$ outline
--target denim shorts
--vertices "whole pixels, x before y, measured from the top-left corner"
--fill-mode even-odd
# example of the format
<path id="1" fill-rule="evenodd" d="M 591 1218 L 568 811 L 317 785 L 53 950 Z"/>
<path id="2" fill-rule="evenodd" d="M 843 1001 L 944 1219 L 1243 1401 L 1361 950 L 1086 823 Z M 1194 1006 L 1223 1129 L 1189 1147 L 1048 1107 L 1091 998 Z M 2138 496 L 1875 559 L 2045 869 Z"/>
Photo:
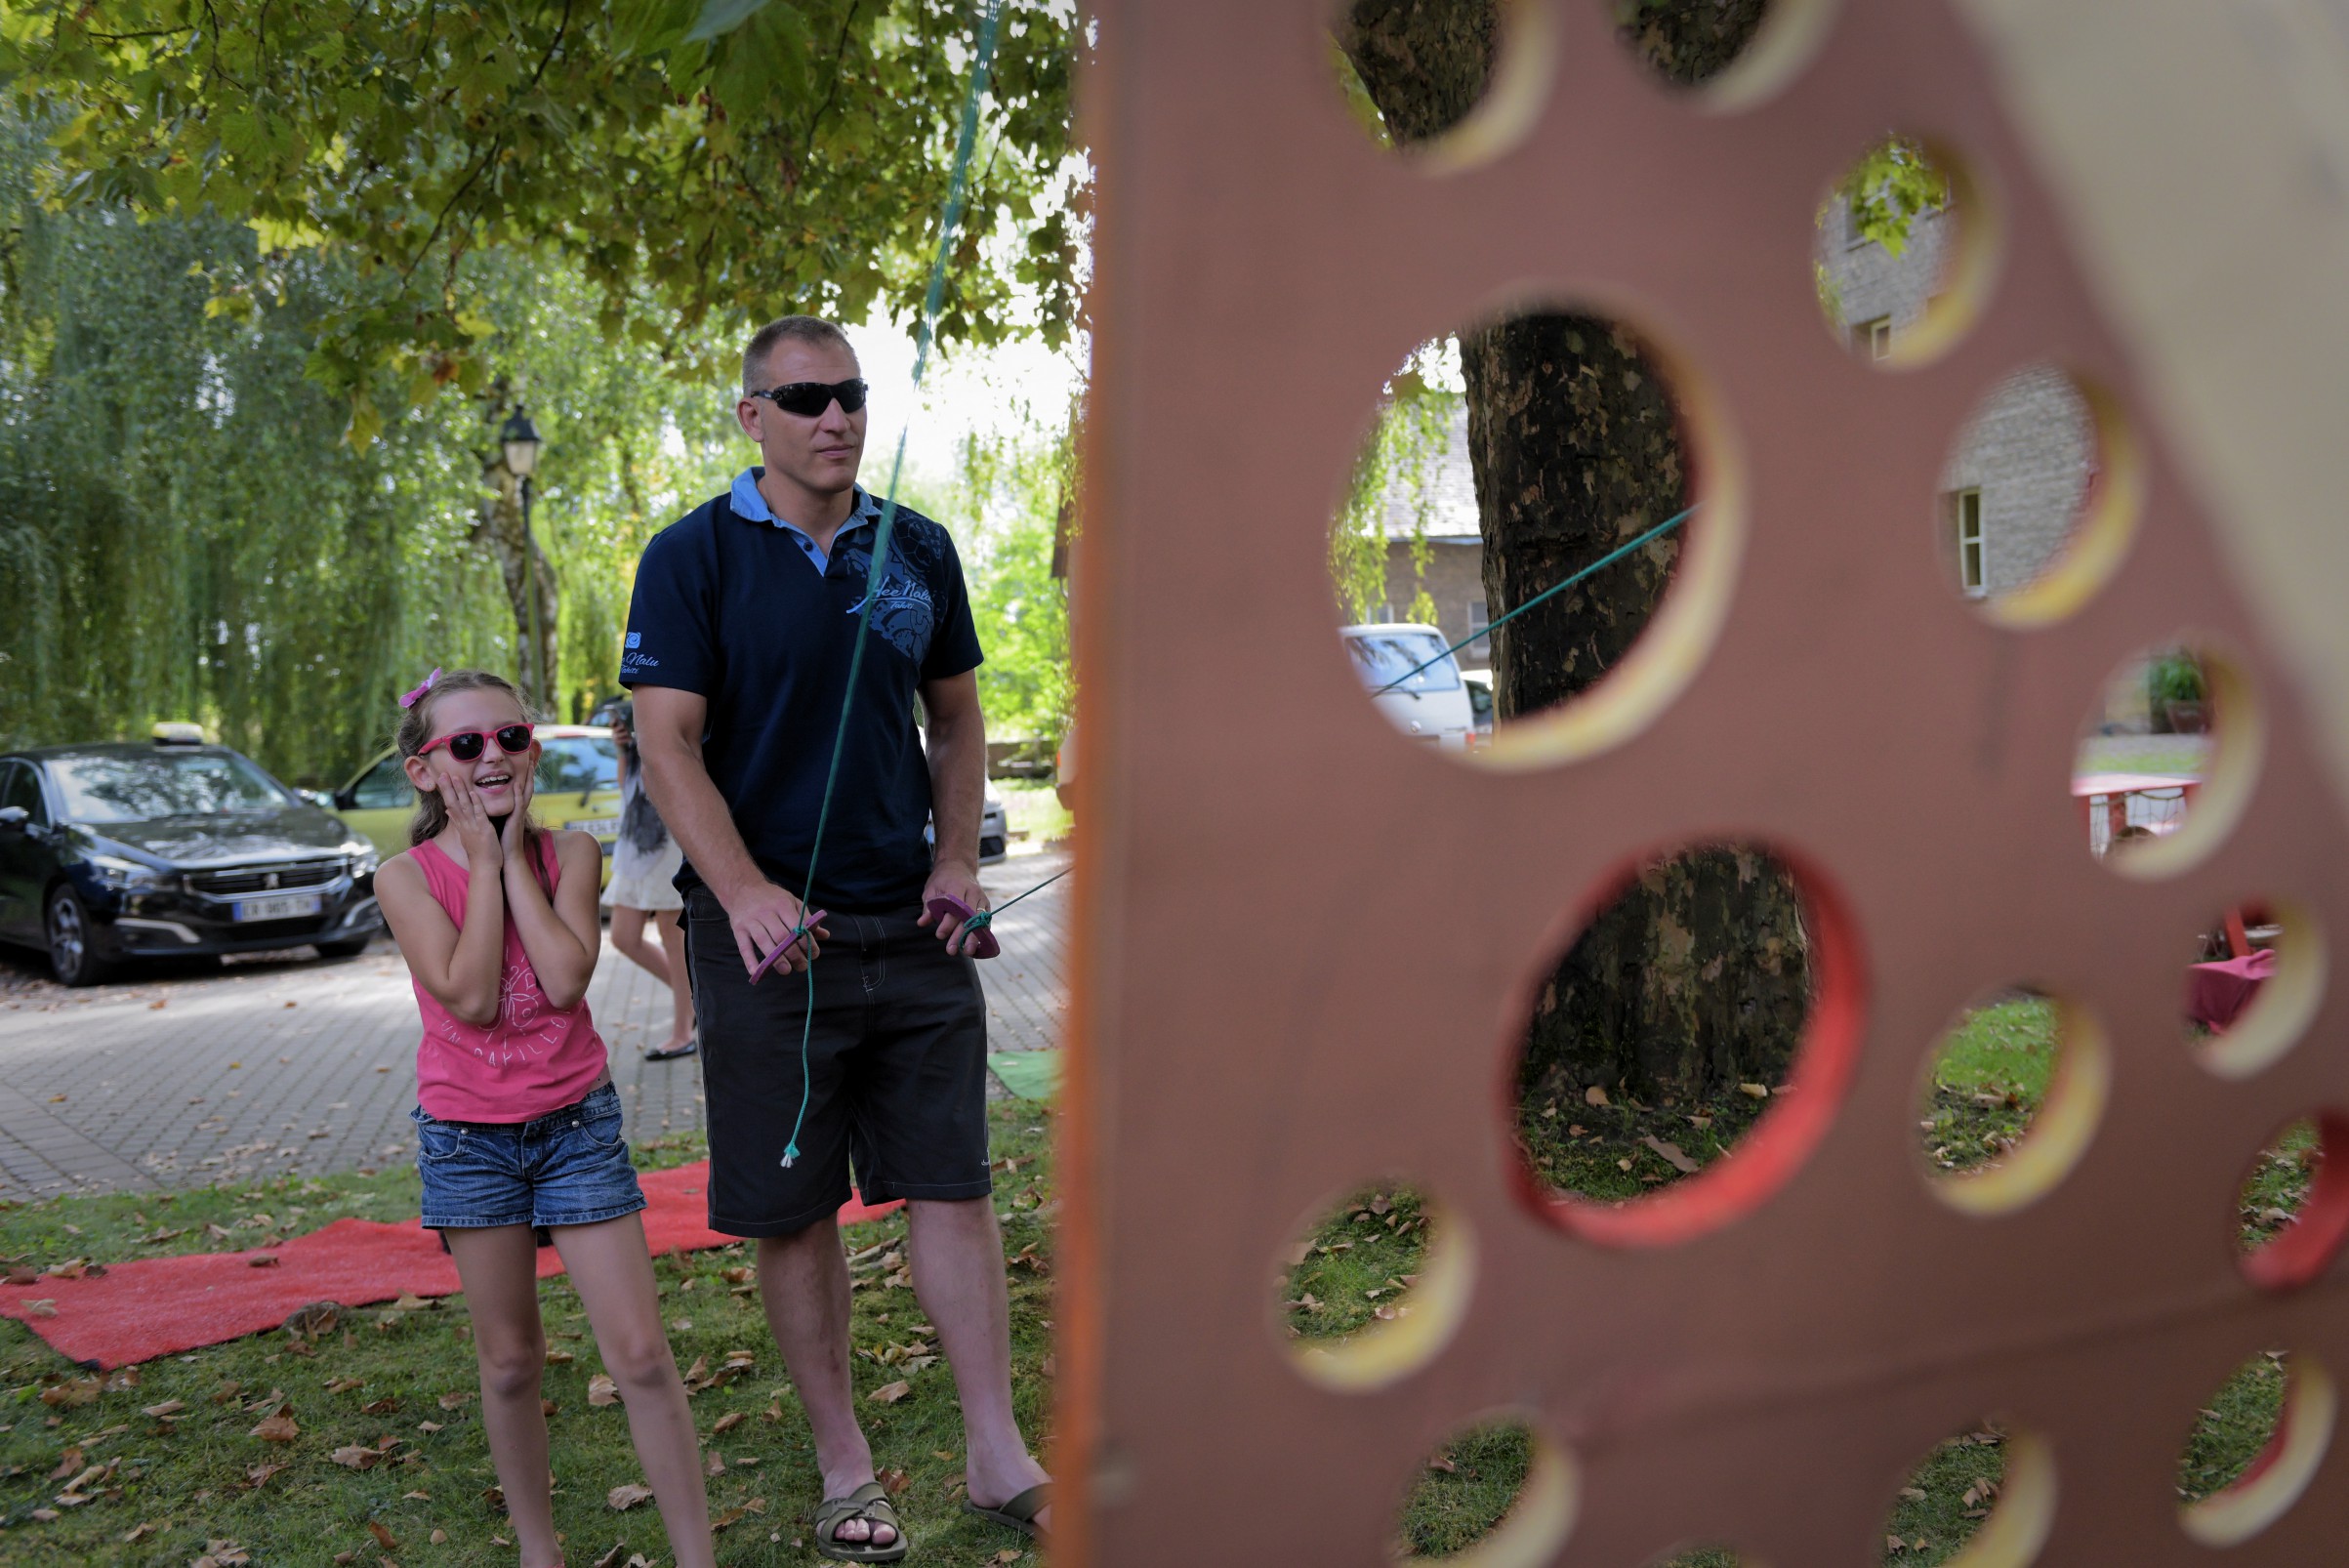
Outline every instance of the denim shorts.
<path id="1" fill-rule="evenodd" d="M 615 1087 L 607 1084 L 574 1103 L 524 1123 L 489 1124 L 438 1120 L 417 1107 L 409 1113 L 417 1125 L 419 1169 L 423 1185 L 422 1223 L 427 1229 L 476 1228 L 526 1224 L 540 1227 L 596 1223 L 638 1212 L 647 1207 L 623 1136 L 622 1111 Z"/>

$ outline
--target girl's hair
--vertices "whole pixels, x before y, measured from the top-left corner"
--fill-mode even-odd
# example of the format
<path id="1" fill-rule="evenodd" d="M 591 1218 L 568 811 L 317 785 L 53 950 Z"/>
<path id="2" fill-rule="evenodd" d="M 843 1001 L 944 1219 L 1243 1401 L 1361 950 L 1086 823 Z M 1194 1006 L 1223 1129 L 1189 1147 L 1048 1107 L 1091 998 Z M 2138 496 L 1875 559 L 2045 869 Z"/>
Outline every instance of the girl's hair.
<path id="1" fill-rule="evenodd" d="M 394 734 L 394 747 L 401 762 L 418 755 L 433 735 L 432 713 L 441 695 L 466 690 L 496 690 L 512 698 L 526 720 L 534 720 L 518 689 L 503 677 L 483 670 L 457 670 L 439 674 L 429 688 L 415 703 L 406 709 Z M 410 846 L 419 846 L 438 835 L 450 820 L 446 805 L 439 792 L 417 789 L 417 808 L 409 827 Z M 544 886 L 545 876 L 540 861 L 539 836 L 543 830 L 526 817 L 524 825 L 526 859 Z"/>

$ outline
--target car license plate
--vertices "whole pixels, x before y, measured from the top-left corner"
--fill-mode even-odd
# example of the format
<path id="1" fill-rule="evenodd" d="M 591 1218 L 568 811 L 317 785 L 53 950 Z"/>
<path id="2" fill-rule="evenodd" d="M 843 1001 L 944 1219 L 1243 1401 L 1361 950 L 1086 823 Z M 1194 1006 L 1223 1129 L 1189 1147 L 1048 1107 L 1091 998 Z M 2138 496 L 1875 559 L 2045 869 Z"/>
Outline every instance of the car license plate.
<path id="1" fill-rule="evenodd" d="M 315 915 L 321 911 L 323 902 L 322 895 L 315 893 L 302 893 L 235 900 L 232 906 L 231 917 L 233 922 L 267 921 Z"/>
<path id="2" fill-rule="evenodd" d="M 575 820 L 566 825 L 570 828 L 601 838 L 615 837 L 619 830 L 619 820 L 615 818 Z"/>

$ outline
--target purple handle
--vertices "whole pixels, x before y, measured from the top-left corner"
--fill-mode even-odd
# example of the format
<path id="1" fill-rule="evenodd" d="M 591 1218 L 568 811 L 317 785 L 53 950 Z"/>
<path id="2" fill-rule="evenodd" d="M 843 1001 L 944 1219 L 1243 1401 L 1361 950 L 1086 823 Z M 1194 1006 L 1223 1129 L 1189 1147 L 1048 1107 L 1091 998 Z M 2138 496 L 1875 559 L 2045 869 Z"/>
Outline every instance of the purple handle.
<path id="1" fill-rule="evenodd" d="M 756 986 L 782 957 L 801 941 L 827 918 L 828 912 L 820 909 L 806 914 L 804 932 L 778 945 L 762 958 L 750 974 L 748 982 Z"/>
<path id="2" fill-rule="evenodd" d="M 962 901 L 950 895 L 939 895 L 930 899 L 927 904 L 929 914 L 942 920 L 948 918 L 968 923 L 977 912 Z M 992 959 L 1002 951 L 991 928 L 983 926 L 969 933 L 964 949 L 968 956 L 981 960 Z"/>

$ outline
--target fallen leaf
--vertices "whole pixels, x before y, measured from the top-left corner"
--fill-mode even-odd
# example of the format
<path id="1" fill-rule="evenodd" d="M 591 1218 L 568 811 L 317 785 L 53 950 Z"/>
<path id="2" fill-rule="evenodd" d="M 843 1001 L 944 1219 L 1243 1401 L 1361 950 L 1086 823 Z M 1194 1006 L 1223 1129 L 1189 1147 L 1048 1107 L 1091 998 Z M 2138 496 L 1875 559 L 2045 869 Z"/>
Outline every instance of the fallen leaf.
<path id="1" fill-rule="evenodd" d="M 1770 1093 L 1769 1087 L 1756 1083 L 1740 1083 L 1739 1088 L 1741 1093 L 1754 1099 L 1766 1099 Z"/>
<path id="2" fill-rule="evenodd" d="M 896 1402 L 906 1396 L 910 1391 L 910 1382 L 900 1380 L 886 1384 L 872 1391 L 867 1397 L 868 1401 L 888 1404 Z"/>
<path id="3" fill-rule="evenodd" d="M 1584 1098 L 1586 1103 L 1594 1107 L 1605 1107 L 1611 1103 L 1604 1090 L 1599 1085 L 1591 1085 L 1585 1092 Z"/>
<path id="4" fill-rule="evenodd" d="M 544 1355 L 547 1365 L 568 1365 L 575 1359 L 573 1353 L 567 1350 L 556 1348 L 549 1348 Z"/>
<path id="5" fill-rule="evenodd" d="M 735 1411 L 721 1417 L 712 1429 L 713 1435 L 722 1434 L 747 1420 L 747 1413 Z"/>
<path id="6" fill-rule="evenodd" d="M 475 1396 L 470 1391 L 459 1390 L 442 1393 L 436 1400 L 439 1407 L 444 1410 L 453 1411 L 461 1409 Z"/>
<path id="7" fill-rule="evenodd" d="M 1900 1489 L 1899 1496 L 1912 1501 L 1921 1502 L 1926 1500 L 1928 1496 L 1927 1492 L 1921 1488 L 1912 1487 L 1905 1487 Z"/>
<path id="8" fill-rule="evenodd" d="M 278 1257 L 272 1254 L 260 1254 L 247 1259 L 248 1265 L 257 1268 L 278 1266 L 280 1260 Z"/>
<path id="9" fill-rule="evenodd" d="M 1620 1169 L 1627 1172 L 1630 1171 L 1633 1166 L 1633 1161 L 1628 1157 L 1618 1159 L 1617 1163 Z"/>
<path id="10" fill-rule="evenodd" d="M 328 1382 L 324 1386 L 324 1391 L 333 1394 L 363 1386 L 366 1380 L 354 1377 L 339 1377 Z"/>
<path id="11" fill-rule="evenodd" d="M 711 1519 L 710 1527 L 713 1532 L 720 1532 L 738 1522 L 746 1516 L 746 1510 L 738 1506 L 726 1509 Z"/>
<path id="12" fill-rule="evenodd" d="M 348 1445 L 334 1450 L 330 1458 L 337 1464 L 355 1470 L 363 1471 L 371 1468 L 383 1459 L 382 1454 L 372 1447 L 356 1445 Z"/>
<path id="13" fill-rule="evenodd" d="M 29 1517 L 40 1522 L 54 1522 L 62 1516 L 58 1509 L 46 1507 L 37 1507 L 29 1510 Z"/>
<path id="14" fill-rule="evenodd" d="M 257 1488 L 267 1483 L 272 1476 L 288 1467 L 284 1463 L 270 1463 L 249 1466 L 246 1471 L 246 1483 L 249 1488 Z"/>
<path id="15" fill-rule="evenodd" d="M 542 1398 L 542 1416 L 552 1417 L 557 1414 L 559 1408 L 558 1403 L 551 1399 Z"/>
<path id="16" fill-rule="evenodd" d="M 724 1473 L 725 1465 L 721 1456 L 718 1451 L 712 1450 L 708 1457 L 706 1467 L 707 1474 L 714 1477 Z"/>
<path id="17" fill-rule="evenodd" d="M 436 1528 L 431 1532 L 429 1539 L 432 1545 L 445 1545 L 448 1539 L 446 1531 Z"/>
<path id="18" fill-rule="evenodd" d="M 620 1402 L 616 1382 L 606 1374 L 598 1373 L 591 1377 L 588 1394 L 588 1403 L 594 1407 L 607 1407 Z"/>
<path id="19" fill-rule="evenodd" d="M 1676 1144 L 1647 1135 L 1641 1138 L 1642 1144 L 1663 1158 L 1677 1171 L 1685 1175 L 1693 1175 L 1702 1170 L 1698 1163 L 1687 1156 Z"/>
<path id="20" fill-rule="evenodd" d="M 393 1413 L 399 1409 L 399 1400 L 393 1396 L 387 1396 L 365 1403 L 360 1407 L 363 1414 L 378 1415 Z"/>
<path id="21" fill-rule="evenodd" d="M 161 1527 L 152 1521 L 140 1524 L 118 1538 L 125 1544 L 135 1543 L 148 1535 L 157 1532 Z"/>
<path id="22" fill-rule="evenodd" d="M 591 1568 L 613 1568 L 619 1561 L 623 1553 L 628 1549 L 627 1543 L 624 1538 L 592 1562 Z"/>
<path id="23" fill-rule="evenodd" d="M 398 1544 L 389 1529 L 379 1520 L 369 1519 L 366 1526 L 369 1532 L 386 1551 L 394 1551 L 398 1549 Z"/>
<path id="24" fill-rule="evenodd" d="M 30 1300 L 23 1303 L 25 1316 L 35 1318 L 55 1318 L 58 1314 L 55 1299 Z"/>
<path id="25" fill-rule="evenodd" d="M 281 1411 L 264 1419 L 250 1431 L 249 1436 L 271 1442 L 291 1442 L 300 1434 L 300 1428 L 294 1418 Z"/>
<path id="26" fill-rule="evenodd" d="M 430 1421 L 418 1423 L 418 1429 L 428 1434 L 435 1433 L 446 1428 L 441 1424 Z"/>
<path id="27" fill-rule="evenodd" d="M 607 1494 L 607 1506 L 616 1510 L 626 1510 L 646 1502 L 654 1495 L 650 1487 L 638 1483 L 627 1483 L 611 1488 Z"/>
<path id="28" fill-rule="evenodd" d="M 181 1414 L 186 1408 L 183 1400 L 173 1399 L 158 1404 L 143 1407 L 143 1414 L 158 1420 L 167 1419 Z"/>
<path id="29" fill-rule="evenodd" d="M 910 1488 L 911 1480 L 909 1473 L 900 1468 L 882 1468 L 877 1473 L 877 1479 L 884 1487 L 886 1494 L 892 1498 L 902 1495 Z"/>

